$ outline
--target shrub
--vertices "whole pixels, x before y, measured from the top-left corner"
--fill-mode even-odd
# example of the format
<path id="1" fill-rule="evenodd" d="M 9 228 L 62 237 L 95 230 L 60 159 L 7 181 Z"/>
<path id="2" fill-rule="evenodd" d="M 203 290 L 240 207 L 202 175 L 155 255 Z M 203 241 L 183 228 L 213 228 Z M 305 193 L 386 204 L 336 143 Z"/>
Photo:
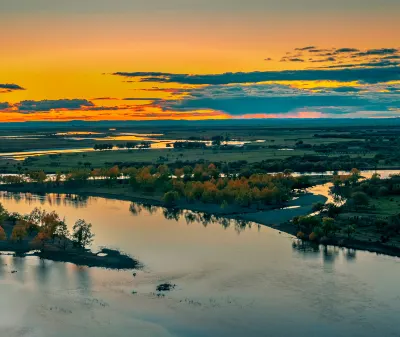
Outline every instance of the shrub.
<path id="1" fill-rule="evenodd" d="M 175 191 L 170 191 L 166 193 L 165 192 L 163 199 L 163 203 L 164 201 L 165 206 L 170 207 L 175 206 L 177 201 L 179 200 L 179 194 Z"/>

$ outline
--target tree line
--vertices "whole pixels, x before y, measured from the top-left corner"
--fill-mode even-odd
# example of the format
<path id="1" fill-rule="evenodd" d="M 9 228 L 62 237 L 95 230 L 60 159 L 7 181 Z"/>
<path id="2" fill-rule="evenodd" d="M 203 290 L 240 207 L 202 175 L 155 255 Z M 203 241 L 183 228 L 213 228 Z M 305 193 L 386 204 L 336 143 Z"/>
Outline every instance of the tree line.
<path id="1" fill-rule="evenodd" d="M 92 225 L 84 220 L 80 219 L 76 221 L 73 227 L 72 234 L 68 228 L 65 219 L 61 219 L 55 211 L 51 212 L 47 212 L 38 208 L 33 209 L 31 213 L 23 215 L 18 213 L 10 213 L 0 204 L 0 241 L 10 240 L 12 243 L 21 244 L 24 240 L 28 239 L 32 244 L 41 249 L 45 249 L 48 243 L 56 244 L 65 251 L 71 244 L 75 247 L 84 249 L 92 243 L 94 236 L 92 232 Z M 4 227 L 7 224 L 13 227 L 9 238 Z"/>

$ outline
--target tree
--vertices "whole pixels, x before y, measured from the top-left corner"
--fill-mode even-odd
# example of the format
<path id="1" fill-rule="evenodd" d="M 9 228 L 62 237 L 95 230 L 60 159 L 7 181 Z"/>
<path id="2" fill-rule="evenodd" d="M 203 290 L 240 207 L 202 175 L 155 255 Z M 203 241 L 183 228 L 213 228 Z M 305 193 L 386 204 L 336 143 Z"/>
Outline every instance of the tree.
<path id="1" fill-rule="evenodd" d="M 33 240 L 34 243 L 37 243 L 41 245 L 41 246 L 43 250 L 46 241 L 49 240 L 50 237 L 48 233 L 45 229 L 41 229 Z"/>
<path id="2" fill-rule="evenodd" d="M 59 226 L 60 226 L 65 222 L 60 219 L 60 218 L 58 214 L 54 211 L 53 212 L 44 214 L 42 220 L 42 225 L 41 230 L 46 232 L 50 238 L 54 240 L 56 236 L 56 232 Z"/>
<path id="3" fill-rule="evenodd" d="M 72 237 L 75 243 L 75 244 L 84 249 L 88 246 L 93 242 L 94 235 L 91 230 L 92 228 L 92 224 L 88 223 L 87 224 L 85 220 L 81 219 L 80 219 L 75 222 L 75 223 L 73 227 L 73 232 Z"/>
<path id="4" fill-rule="evenodd" d="M 356 208 L 356 209 L 360 206 L 368 206 L 369 204 L 369 198 L 367 194 L 363 192 L 356 192 L 351 195 L 351 198 Z"/>
<path id="5" fill-rule="evenodd" d="M 15 225 L 12 232 L 11 239 L 12 241 L 16 241 L 20 243 L 27 235 L 27 232 L 25 227 L 26 226 L 17 224 L 18 225 Z"/>
<path id="6" fill-rule="evenodd" d="M 372 184 L 376 184 L 379 183 L 381 175 L 380 177 L 380 174 L 376 173 L 374 173 L 371 178 L 370 180 Z"/>
<path id="7" fill-rule="evenodd" d="M 31 171 L 33 172 L 28 172 L 27 174 L 31 181 L 37 182 L 39 183 L 43 183 L 47 178 L 47 177 L 44 171 Z"/>
<path id="8" fill-rule="evenodd" d="M 322 210 L 324 207 L 324 203 L 318 202 L 316 204 L 315 202 L 312 206 L 312 212 L 317 212 L 322 211 Z"/>
<path id="9" fill-rule="evenodd" d="M 324 236 L 328 236 L 332 233 L 336 231 L 336 227 L 333 218 L 325 217 L 322 220 L 322 222 L 321 229 L 324 235 Z"/>
<path id="10" fill-rule="evenodd" d="M 69 230 L 65 221 L 61 221 L 55 230 L 54 235 L 59 239 L 59 243 L 61 247 L 65 250 L 68 244 L 70 236 L 70 234 Z"/>
<path id="11" fill-rule="evenodd" d="M 32 223 L 38 226 L 40 226 L 42 225 L 42 221 L 45 214 L 45 211 L 43 211 L 39 208 L 35 207 L 28 216 L 27 220 Z"/>
<path id="12" fill-rule="evenodd" d="M 314 230 L 314 228 L 319 226 L 320 224 L 320 218 L 317 216 L 301 216 L 296 219 L 296 223 L 298 223 L 298 227 L 304 232 L 308 232 L 309 233 Z"/>
<path id="13" fill-rule="evenodd" d="M 7 218 L 8 217 L 8 213 L 7 212 L 1 203 L 0 204 L 0 226 L 2 225 Z"/>
<path id="14" fill-rule="evenodd" d="M 353 225 L 351 225 L 350 224 L 345 227 L 345 233 L 347 234 L 348 238 L 351 238 L 352 236 L 356 231 L 354 223 Z"/>
<path id="15" fill-rule="evenodd" d="M 179 193 L 175 191 L 168 191 L 170 192 L 166 192 L 163 197 L 163 201 L 166 207 L 172 207 L 176 205 L 176 203 L 179 199 Z"/>
<path id="16" fill-rule="evenodd" d="M 354 184 L 360 179 L 361 175 L 360 171 L 358 169 L 354 168 L 353 168 L 350 173 L 351 173 L 350 178 L 349 180 Z"/>
<path id="17" fill-rule="evenodd" d="M 2 229 L 4 228 L 0 226 L 0 241 L 5 241 L 7 240 L 7 236 L 4 229 Z"/>

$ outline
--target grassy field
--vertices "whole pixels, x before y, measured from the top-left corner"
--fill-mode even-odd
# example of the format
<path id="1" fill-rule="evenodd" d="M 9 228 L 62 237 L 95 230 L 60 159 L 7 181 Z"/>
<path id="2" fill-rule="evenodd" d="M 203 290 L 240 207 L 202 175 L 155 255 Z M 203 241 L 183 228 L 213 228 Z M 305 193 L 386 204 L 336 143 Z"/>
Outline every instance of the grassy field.
<path id="1" fill-rule="evenodd" d="M 103 167 L 115 163 L 136 163 L 140 162 L 151 163 L 173 163 L 177 161 L 195 161 L 203 159 L 210 162 L 229 162 L 243 160 L 252 163 L 264 160 L 277 160 L 293 156 L 320 155 L 339 158 L 335 161 L 340 162 L 343 155 L 358 159 L 362 167 L 379 167 L 383 168 L 398 167 L 400 163 L 399 158 L 396 154 L 400 151 L 400 127 L 394 128 L 381 126 L 364 128 L 355 125 L 339 126 L 307 126 L 303 124 L 296 127 L 293 123 L 287 128 L 277 125 L 272 126 L 254 125 L 198 125 L 194 127 L 179 125 L 132 126 L 120 124 L 116 129 L 101 125 L 87 126 L 68 124 L 61 126 L 41 128 L 28 127 L 20 128 L 0 128 L 0 161 L 0 172 L 17 172 L 22 169 L 41 170 L 48 172 L 63 171 L 79 167 L 86 163 L 90 163 L 90 167 Z M 211 139 L 215 136 L 227 137 L 232 140 L 251 142 L 243 148 L 229 150 L 215 149 L 176 150 L 172 149 L 138 151 L 134 150 L 75 153 L 37 157 L 24 163 L 6 159 L 7 153 L 24 151 L 93 148 L 94 144 L 111 143 L 115 146 L 128 141 L 114 138 L 129 133 L 144 134 L 152 138 L 168 140 Z M 55 135 L 59 132 L 95 132 L 97 135 L 85 135 L 73 136 Z M 279 151 L 280 148 L 296 149 L 293 151 Z M 382 155 L 382 159 L 373 160 L 377 154 Z M 369 162 L 364 166 L 363 159 Z"/>
<path id="2" fill-rule="evenodd" d="M 391 216 L 399 214 L 400 210 L 400 196 L 388 196 L 382 197 L 376 198 L 371 198 L 370 203 L 367 209 L 361 209 L 357 211 L 355 210 L 340 214 L 338 219 L 346 221 L 349 219 L 354 219 L 355 224 L 360 223 L 355 218 L 363 219 L 367 219 L 370 221 L 365 222 L 361 225 L 356 225 L 356 232 L 354 235 L 355 239 L 367 242 L 374 242 L 379 241 L 382 234 L 381 233 L 372 222 L 377 219 L 386 219 Z M 389 244 L 400 248 L 400 236 L 392 236 Z"/>
<path id="3" fill-rule="evenodd" d="M 63 171 L 83 166 L 86 163 L 90 163 L 90 167 L 97 168 L 108 166 L 118 162 L 131 163 L 135 162 L 156 163 L 172 163 L 178 161 L 195 161 L 202 159 L 212 162 L 230 162 L 240 160 L 245 160 L 249 162 L 256 162 L 267 159 L 283 159 L 295 155 L 300 156 L 311 152 L 307 151 L 282 151 L 270 149 L 262 149 L 247 151 L 238 149 L 232 150 L 218 150 L 208 149 L 204 150 L 200 149 L 186 150 L 165 149 L 163 150 L 131 150 L 109 151 L 102 151 L 79 153 L 72 153 L 53 156 L 39 156 L 29 160 L 29 165 L 23 167 L 32 170 L 42 170 L 49 172 Z M 17 171 L 17 163 L 13 161 L 4 161 L 0 163 L 0 167 L 5 167 L 10 171 Z"/>

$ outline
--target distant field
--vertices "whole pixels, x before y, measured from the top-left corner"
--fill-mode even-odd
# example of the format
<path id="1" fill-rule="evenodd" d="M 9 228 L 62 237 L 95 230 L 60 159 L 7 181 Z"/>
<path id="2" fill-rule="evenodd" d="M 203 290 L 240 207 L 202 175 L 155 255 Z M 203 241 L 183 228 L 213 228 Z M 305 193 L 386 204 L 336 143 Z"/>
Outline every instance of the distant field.
<path id="1" fill-rule="evenodd" d="M 400 163 L 398 154 L 400 150 L 400 127 L 382 126 L 363 128 L 351 124 L 340 126 L 307 127 L 304 123 L 298 128 L 292 122 L 288 128 L 283 128 L 275 123 L 275 127 L 259 125 L 221 125 L 217 127 L 210 125 L 200 125 L 190 127 L 186 125 L 164 125 L 144 126 L 120 123 L 116 129 L 103 126 L 75 126 L 71 124 L 56 127 L 52 129 L 48 127 L 40 129 L 26 127 L 22 128 L 0 128 L 0 153 L 20 152 L 24 151 L 93 148 L 94 144 L 109 143 L 115 146 L 125 144 L 128 140 L 115 140 L 106 137 L 118 137 L 122 134 L 145 134 L 155 139 L 174 140 L 210 140 L 217 135 L 226 139 L 252 142 L 243 148 L 224 150 L 218 148 L 205 150 L 199 149 L 188 150 L 158 149 L 141 151 L 133 150 L 95 152 L 64 154 L 60 156 L 44 156 L 31 159 L 24 165 L 20 162 L 5 159 L 0 156 L 0 170 L 4 172 L 18 171 L 18 169 L 43 170 L 50 172 L 80 167 L 86 163 L 86 167 L 102 167 L 118 162 L 172 163 L 176 161 L 195 161 L 203 159 L 212 162 L 229 162 L 243 160 L 252 163 L 270 159 L 282 159 L 293 156 L 302 156 L 306 154 L 312 154 L 338 158 L 335 162 L 340 162 L 341 155 L 356 159 L 361 167 L 398 167 Z M 93 132 L 97 135 L 55 136 L 57 132 L 72 132 Z M 293 151 L 280 151 L 281 148 L 296 149 Z M 104 140 L 90 139 L 94 137 L 102 138 Z M 378 153 L 381 157 L 374 160 Z M 135 142 L 141 142 L 140 137 Z M 364 158 L 368 163 L 364 163 Z"/>
<path id="2" fill-rule="evenodd" d="M 309 152 L 303 151 L 282 151 L 267 149 L 263 149 L 248 151 L 234 150 L 230 151 L 226 150 L 211 150 L 213 149 L 201 150 L 197 149 L 191 150 L 172 150 L 132 150 L 110 151 L 104 151 L 81 153 L 64 154 L 56 156 L 45 156 L 35 157 L 29 166 L 24 166 L 32 170 L 43 170 L 47 172 L 53 172 L 66 170 L 82 166 L 86 163 L 90 163 L 91 167 L 103 167 L 111 163 L 120 162 L 141 162 L 156 163 L 162 162 L 171 163 L 177 161 L 195 161 L 202 159 L 212 162 L 230 162 L 240 160 L 245 160 L 249 162 L 256 162 L 267 159 L 281 159 L 296 155 L 303 155 Z M 0 162 L 0 166 L 8 166 L 11 170 L 15 170 L 15 162 L 11 162 L 7 165 Z"/>

